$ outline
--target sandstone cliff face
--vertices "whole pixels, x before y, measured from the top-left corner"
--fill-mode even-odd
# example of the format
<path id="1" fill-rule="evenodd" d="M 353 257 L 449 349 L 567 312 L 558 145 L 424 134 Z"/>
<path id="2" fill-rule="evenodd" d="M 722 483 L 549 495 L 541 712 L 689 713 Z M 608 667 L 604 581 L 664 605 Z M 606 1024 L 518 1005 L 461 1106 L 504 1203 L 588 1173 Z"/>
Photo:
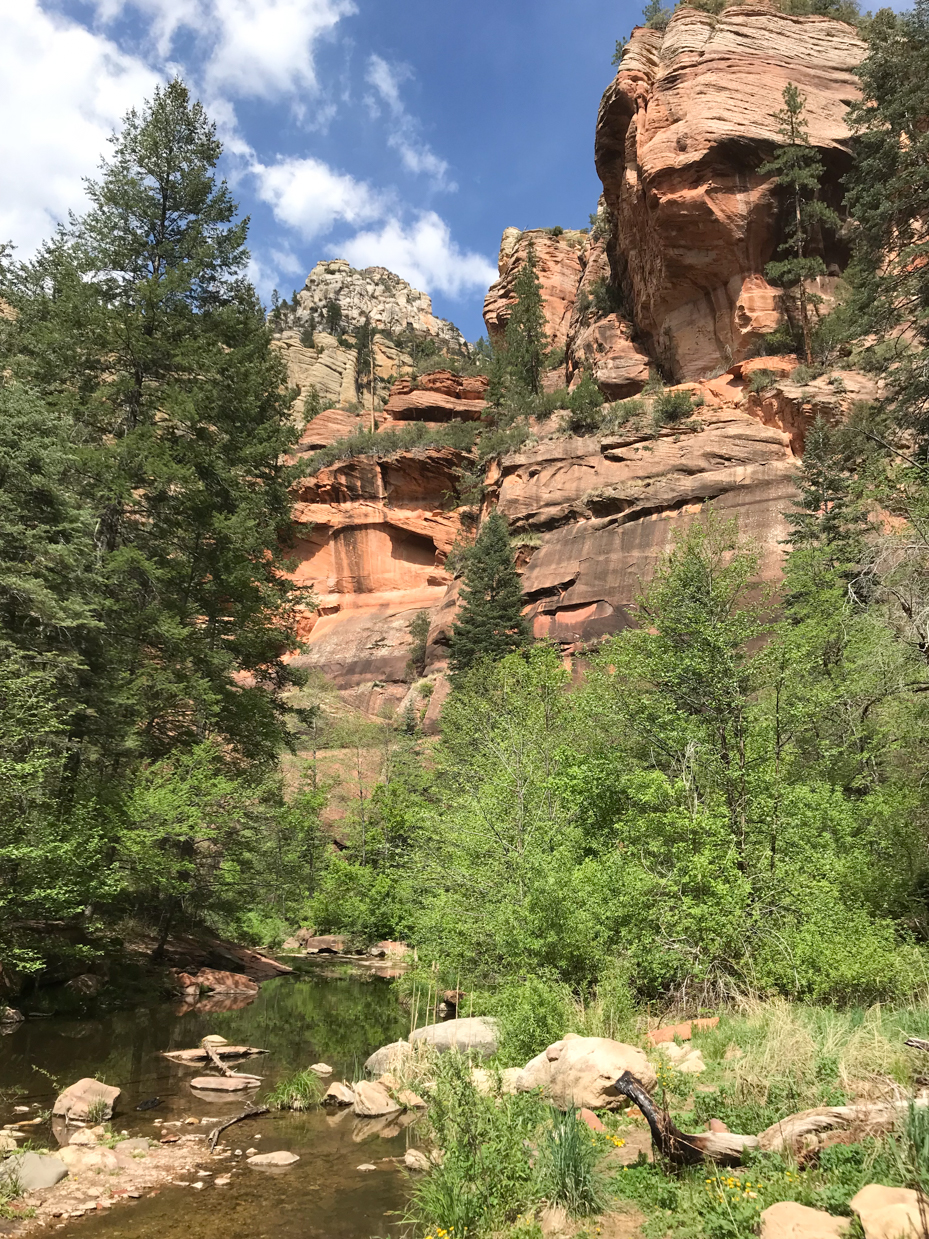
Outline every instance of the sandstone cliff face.
<path id="1" fill-rule="evenodd" d="M 547 331 L 555 350 L 565 346 L 582 271 L 581 255 L 589 240 L 584 232 L 571 230 L 556 234 L 546 228 L 521 232 L 515 228 L 507 228 L 503 234 L 498 261 L 499 278 L 490 288 L 484 302 L 484 320 L 491 341 L 499 340 L 504 333 L 515 298 L 513 287 L 517 274 L 525 262 L 530 243 L 534 245 L 537 268 L 544 305 Z"/>
<path id="2" fill-rule="evenodd" d="M 762 274 L 780 241 L 779 204 L 772 179 L 757 172 L 780 139 L 773 116 L 782 105 L 782 89 L 791 81 L 804 92 L 811 142 L 818 147 L 828 171 L 827 188 L 839 200 L 839 181 L 850 161 L 845 110 L 858 91 L 853 71 L 865 52 L 851 27 L 826 17 L 791 17 L 760 3 L 727 8 L 719 16 L 679 8 L 663 32 L 639 27 L 626 50 L 616 78 L 604 95 L 597 123 L 596 163 L 614 225 L 611 253 L 615 276 L 635 310 L 635 324 L 649 350 L 667 372 L 683 379 L 706 375 L 744 357 L 752 344 L 779 324 L 779 295 Z M 836 275 L 845 255 L 839 251 L 823 255 Z"/>

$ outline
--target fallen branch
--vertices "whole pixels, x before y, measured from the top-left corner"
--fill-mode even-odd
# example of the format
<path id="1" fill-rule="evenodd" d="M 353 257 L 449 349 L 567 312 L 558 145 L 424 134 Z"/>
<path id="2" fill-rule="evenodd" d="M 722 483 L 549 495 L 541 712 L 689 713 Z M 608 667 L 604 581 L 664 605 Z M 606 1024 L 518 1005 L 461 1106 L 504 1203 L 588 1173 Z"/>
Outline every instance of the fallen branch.
<path id="1" fill-rule="evenodd" d="M 614 1083 L 617 1091 L 630 1098 L 638 1106 L 649 1125 L 653 1143 L 661 1157 L 676 1167 L 711 1162 L 723 1165 L 735 1165 L 740 1163 L 746 1150 L 758 1147 L 759 1142 L 757 1137 L 732 1133 L 710 1132 L 690 1134 L 682 1133 L 667 1114 L 658 1111 L 650 1095 L 638 1079 L 627 1071 Z"/>
<path id="2" fill-rule="evenodd" d="M 201 1046 L 211 1061 L 221 1074 L 228 1077 L 253 1079 L 260 1080 L 260 1078 L 251 1074 L 238 1072 L 223 1063 L 220 1057 L 210 1042 L 208 1036 L 201 1041 Z"/>
<path id="3" fill-rule="evenodd" d="M 211 1131 L 209 1135 L 209 1151 L 212 1155 L 218 1140 L 221 1133 L 233 1125 L 245 1119 L 256 1117 L 265 1114 L 269 1112 L 269 1107 L 265 1106 L 259 1107 L 251 1107 Z"/>
<path id="4" fill-rule="evenodd" d="M 893 1130 L 899 1118 L 911 1105 L 923 1108 L 929 1105 L 929 1099 L 918 1098 L 909 1100 L 863 1103 L 848 1106 L 824 1107 L 797 1113 L 777 1122 L 761 1133 L 758 1138 L 761 1150 L 775 1152 L 796 1146 L 805 1137 L 823 1132 L 855 1128 L 860 1130 L 863 1137 L 877 1135 Z"/>
<path id="5" fill-rule="evenodd" d="M 928 1052 L 929 1052 L 929 1041 L 913 1037 L 904 1041 L 905 1046 Z"/>

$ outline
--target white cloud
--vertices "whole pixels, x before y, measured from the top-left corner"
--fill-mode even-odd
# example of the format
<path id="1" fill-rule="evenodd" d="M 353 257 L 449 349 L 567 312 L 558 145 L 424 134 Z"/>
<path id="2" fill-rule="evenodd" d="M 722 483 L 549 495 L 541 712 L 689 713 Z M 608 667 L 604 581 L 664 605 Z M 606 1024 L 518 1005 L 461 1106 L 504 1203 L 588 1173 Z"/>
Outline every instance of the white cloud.
<path id="1" fill-rule="evenodd" d="M 340 247 L 341 252 L 353 266 L 362 267 L 373 265 L 383 266 L 399 274 L 415 287 L 428 292 L 439 292 L 455 299 L 474 289 L 486 289 L 497 277 L 497 269 L 485 256 L 472 252 L 462 252 L 452 240 L 448 225 L 434 212 L 423 213 L 415 223 L 407 227 L 395 219 L 389 220 L 381 229 L 362 232 Z"/>
<path id="2" fill-rule="evenodd" d="M 298 231 L 308 239 L 326 234 L 338 222 L 360 225 L 383 217 L 386 199 L 365 183 L 335 171 L 321 161 L 313 158 L 281 160 L 267 167 L 256 160 L 250 169 L 256 180 L 258 197 L 270 205 L 277 220 Z"/>
<path id="3" fill-rule="evenodd" d="M 315 94 L 318 90 L 314 53 L 316 42 L 332 32 L 342 18 L 356 12 L 355 0 L 97 0 L 97 15 L 101 21 L 110 22 L 131 6 L 151 21 L 150 31 L 160 57 L 168 56 L 181 29 L 192 31 L 203 50 L 203 83 L 209 91 L 229 91 L 233 96 L 272 98 L 302 92 Z"/>
<path id="4" fill-rule="evenodd" d="M 112 42 L 79 26 L 43 12 L 34 0 L 0 0 L 0 119 L 0 241 L 12 240 L 23 257 L 32 251 L 72 209 L 81 209 L 85 202 L 82 177 L 94 174 L 107 145 L 106 139 L 130 107 L 141 105 L 160 79 L 139 60 L 120 51 Z"/>
<path id="5" fill-rule="evenodd" d="M 393 126 L 387 143 L 397 151 L 405 168 L 412 173 L 428 175 L 437 189 L 453 191 L 458 187 L 448 180 L 449 165 L 432 151 L 431 147 L 420 138 L 418 122 L 407 112 L 400 94 L 400 84 L 413 75 L 409 67 L 401 64 L 391 64 L 375 53 L 369 57 L 366 79 L 390 110 Z M 368 104 L 375 116 L 380 112 L 372 98 Z"/>

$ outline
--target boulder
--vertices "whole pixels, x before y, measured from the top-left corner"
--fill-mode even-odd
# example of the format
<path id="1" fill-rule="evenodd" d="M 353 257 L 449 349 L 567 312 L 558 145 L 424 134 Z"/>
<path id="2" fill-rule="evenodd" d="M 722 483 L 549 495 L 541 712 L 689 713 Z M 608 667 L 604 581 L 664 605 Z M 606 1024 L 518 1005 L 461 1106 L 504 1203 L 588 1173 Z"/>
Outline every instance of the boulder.
<path id="1" fill-rule="evenodd" d="M 605 1130 L 605 1126 L 596 1114 L 588 1108 L 582 1107 L 579 1111 L 577 1117 L 587 1125 L 592 1131 L 601 1132 Z"/>
<path id="2" fill-rule="evenodd" d="M 20 1011 L 11 1007 L 0 1005 L 0 1024 L 16 1024 L 23 1021 L 24 1017 Z"/>
<path id="3" fill-rule="evenodd" d="M 68 1175 L 68 1168 L 61 1156 L 43 1155 L 32 1152 L 24 1152 L 11 1155 L 0 1166 L 0 1185 L 17 1186 L 22 1194 L 54 1186 Z"/>
<path id="4" fill-rule="evenodd" d="M 98 1141 L 97 1137 L 91 1129 L 83 1128 L 76 1131 L 71 1137 L 69 1141 L 69 1146 L 85 1146 L 92 1147 L 97 1145 Z"/>
<path id="5" fill-rule="evenodd" d="M 4 1153 L 12 1151 L 17 1148 L 17 1140 L 13 1135 L 6 1132 L 0 1132 L 0 1153 Z"/>
<path id="6" fill-rule="evenodd" d="M 397 1095 L 397 1099 L 400 1105 L 407 1109 L 426 1109 L 426 1103 L 420 1096 L 409 1089 L 401 1089 Z"/>
<path id="7" fill-rule="evenodd" d="M 303 947 L 307 954 L 339 954 L 343 952 L 345 947 L 345 938 L 338 935 L 307 936 L 303 937 L 298 933 L 297 937 L 301 940 Z"/>
<path id="8" fill-rule="evenodd" d="M 329 1103 L 341 1106 L 352 1106 L 355 1100 L 355 1093 L 352 1087 L 343 1082 L 341 1083 L 336 1082 L 331 1085 L 325 1094 L 323 1099 L 324 1103 Z"/>
<path id="9" fill-rule="evenodd" d="M 72 1172 L 78 1172 L 83 1170 L 112 1171 L 119 1169 L 119 1160 L 116 1153 L 108 1148 L 100 1147 L 77 1146 L 69 1144 L 59 1150 L 57 1156 Z"/>
<path id="10" fill-rule="evenodd" d="M 361 1117 L 379 1117 L 394 1113 L 400 1110 L 401 1106 L 393 1100 L 385 1087 L 381 1084 L 364 1081 L 359 1081 L 354 1086 L 354 1113 Z"/>
<path id="11" fill-rule="evenodd" d="M 440 1053 L 454 1048 L 462 1052 L 475 1051 L 483 1057 L 489 1057 L 497 1051 L 499 1043 L 497 1021 L 489 1017 L 471 1017 L 451 1020 L 415 1029 L 410 1035 L 410 1043 L 422 1042 L 434 1046 Z"/>
<path id="12" fill-rule="evenodd" d="M 866 1239 L 923 1239 L 927 1231 L 924 1219 L 929 1219 L 929 1200 L 912 1189 L 891 1187 L 875 1184 L 869 1184 L 860 1190 L 850 1202 L 852 1210 L 860 1219 Z"/>
<path id="13" fill-rule="evenodd" d="M 321 1063 L 312 1064 L 310 1068 L 319 1075 L 331 1075 L 333 1070 L 332 1067 L 324 1063 L 320 1062 Z"/>
<path id="14" fill-rule="evenodd" d="M 684 1074 L 699 1074 L 706 1070 L 706 1065 L 700 1050 L 680 1045 L 674 1042 L 660 1044 L 659 1049 L 662 1056 L 674 1065 L 675 1069 Z"/>
<path id="15" fill-rule="evenodd" d="M 254 995 L 258 993 L 259 987 L 257 982 L 242 974 L 207 968 L 202 968 L 192 979 L 202 989 L 218 995 Z"/>
<path id="16" fill-rule="evenodd" d="M 649 1031 L 646 1037 L 652 1045 L 656 1045 L 675 1042 L 676 1040 L 685 1041 L 691 1040 L 694 1030 L 700 1031 L 715 1028 L 719 1023 L 719 1017 L 709 1017 L 686 1021 L 673 1025 L 668 1025 Z"/>
<path id="17" fill-rule="evenodd" d="M 399 1067 L 412 1051 L 408 1041 L 398 1041 L 382 1047 L 370 1055 L 364 1064 L 366 1073 L 372 1076 L 378 1077 L 389 1071 Z"/>
<path id="18" fill-rule="evenodd" d="M 585 1108 L 593 1110 L 607 1109 L 614 1110 L 628 1105 L 628 1099 L 615 1090 L 615 1081 L 626 1071 L 630 1071 L 649 1092 L 656 1086 L 658 1077 L 642 1051 L 634 1047 L 605 1038 L 585 1038 L 569 1034 L 531 1060 L 521 1072 L 518 1083 L 519 1092 L 539 1089 L 558 1109 Z"/>
<path id="19" fill-rule="evenodd" d="M 406 1150 L 404 1157 L 404 1163 L 409 1169 L 419 1171 L 427 1171 L 431 1169 L 431 1164 L 428 1158 L 420 1151 L 414 1148 L 410 1148 Z"/>
<path id="20" fill-rule="evenodd" d="M 247 1161 L 250 1166 L 259 1167 L 282 1167 L 291 1165 L 299 1160 L 299 1156 L 289 1151 L 276 1151 L 247 1157 Z"/>
<path id="21" fill-rule="evenodd" d="M 522 1068 L 506 1068 L 498 1072 L 480 1067 L 473 1067 L 471 1071 L 471 1077 L 477 1091 L 484 1095 L 490 1095 L 496 1087 L 497 1076 L 499 1075 L 500 1092 L 512 1094 L 518 1091 L 518 1082 L 522 1072 Z"/>
<path id="22" fill-rule="evenodd" d="M 74 993 L 87 997 L 92 997 L 98 994 L 103 985 L 103 979 L 93 974 L 85 973 L 72 978 L 66 983 L 64 988 Z"/>
<path id="23" fill-rule="evenodd" d="M 795 1203 L 786 1201 L 776 1203 L 761 1213 L 760 1239 L 836 1239 L 848 1229 L 851 1221 L 847 1218 L 833 1216 L 826 1212 Z"/>
<path id="24" fill-rule="evenodd" d="M 98 1121 L 103 1121 L 112 1117 L 114 1103 L 121 1093 L 119 1088 L 108 1086 L 93 1078 L 83 1078 L 62 1092 L 55 1101 L 53 1109 L 53 1116 L 65 1117 L 68 1121 L 85 1121 L 92 1116 Z"/>

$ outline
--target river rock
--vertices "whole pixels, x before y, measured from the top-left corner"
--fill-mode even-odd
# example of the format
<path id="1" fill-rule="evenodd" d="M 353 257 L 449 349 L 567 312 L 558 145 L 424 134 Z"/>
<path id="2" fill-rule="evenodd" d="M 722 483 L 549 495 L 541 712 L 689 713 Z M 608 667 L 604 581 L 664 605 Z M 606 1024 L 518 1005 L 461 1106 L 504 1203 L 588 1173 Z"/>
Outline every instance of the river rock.
<path id="1" fill-rule="evenodd" d="M 242 974 L 208 968 L 202 968 L 192 979 L 193 983 L 211 993 L 219 995 L 254 995 L 258 993 L 259 987 L 257 982 Z"/>
<path id="2" fill-rule="evenodd" d="M 319 1075 L 327 1075 L 332 1074 L 333 1068 L 325 1063 L 317 1063 L 311 1065 L 310 1069 L 317 1073 Z"/>
<path id="3" fill-rule="evenodd" d="M 539 1090 L 560 1109 L 618 1109 L 628 1104 L 629 1100 L 615 1090 L 615 1081 L 626 1071 L 631 1071 L 649 1092 L 657 1085 L 657 1076 L 642 1050 L 605 1038 L 587 1038 L 568 1034 L 529 1062 L 521 1072 L 518 1083 L 519 1091 Z"/>
<path id="4" fill-rule="evenodd" d="M 96 1146 L 98 1142 L 97 1137 L 91 1129 L 84 1128 L 78 1130 L 70 1137 L 69 1144 L 73 1146 Z"/>
<path id="5" fill-rule="evenodd" d="M 406 1152 L 404 1156 L 404 1164 L 410 1169 L 418 1171 L 427 1171 L 431 1169 L 431 1165 L 428 1158 L 420 1151 L 411 1147 Z"/>
<path id="6" fill-rule="evenodd" d="M 16 1139 L 9 1133 L 4 1132 L 0 1134 L 0 1153 L 10 1152 L 16 1149 L 17 1145 Z"/>
<path id="7" fill-rule="evenodd" d="M 391 1114 L 400 1110 L 401 1106 L 391 1098 L 386 1088 L 382 1084 L 363 1081 L 359 1081 L 354 1086 L 354 1113 L 360 1117 L 379 1117 Z"/>
<path id="8" fill-rule="evenodd" d="M 384 1046 L 372 1053 L 365 1063 L 365 1071 L 370 1075 L 378 1077 L 389 1071 L 399 1067 L 410 1054 L 412 1048 L 408 1042 L 401 1040 Z"/>
<path id="9" fill-rule="evenodd" d="M 343 1082 L 336 1082 L 331 1084 L 322 1101 L 332 1103 L 339 1106 L 352 1106 L 355 1100 L 355 1093 L 352 1087 Z"/>
<path id="10" fill-rule="evenodd" d="M 869 1184 L 860 1190 L 850 1202 L 851 1209 L 860 1219 L 866 1239 L 920 1239 L 926 1234 L 920 1214 L 929 1212 L 929 1201 L 923 1199 L 921 1212 L 919 1193 L 911 1189 L 891 1187 L 875 1184 Z"/>
<path id="11" fill-rule="evenodd" d="M 240 1091 L 258 1086 L 261 1082 L 257 1077 L 249 1076 L 208 1076 L 204 1077 L 197 1077 L 190 1081 L 190 1086 L 195 1089 L 203 1091 L 228 1092 Z"/>
<path id="12" fill-rule="evenodd" d="M 23 1021 L 24 1017 L 20 1011 L 11 1007 L 0 1005 L 0 1024 L 15 1024 Z"/>
<path id="13" fill-rule="evenodd" d="M 848 1229 L 850 1222 L 849 1218 L 835 1217 L 826 1212 L 792 1202 L 785 1201 L 774 1204 L 761 1213 L 760 1239 L 837 1239 Z"/>
<path id="14" fill-rule="evenodd" d="M 397 1095 L 397 1099 L 400 1105 L 407 1109 L 426 1109 L 426 1102 L 417 1094 L 409 1089 L 401 1089 Z"/>
<path id="15" fill-rule="evenodd" d="M 300 1159 L 297 1154 L 287 1151 L 277 1151 L 255 1155 L 247 1158 L 248 1164 L 255 1167 L 282 1167 L 291 1165 Z"/>
<path id="16" fill-rule="evenodd" d="M 68 1167 L 60 1156 L 42 1155 L 32 1152 L 22 1152 L 8 1157 L 0 1166 L 0 1185 L 17 1183 L 22 1194 L 54 1186 L 68 1175 Z"/>
<path id="17" fill-rule="evenodd" d="M 497 1051 L 499 1043 L 497 1021 L 489 1017 L 470 1017 L 451 1020 L 417 1029 L 410 1034 L 410 1043 L 422 1042 L 432 1045 L 440 1052 L 455 1049 L 465 1052 L 472 1050 L 487 1058 Z"/>
<path id="18" fill-rule="evenodd" d="M 119 1169 L 119 1159 L 113 1150 L 103 1147 L 91 1147 L 69 1144 L 59 1150 L 57 1156 L 71 1171 L 76 1172 L 90 1169 L 102 1171 L 114 1171 Z"/>
<path id="19" fill-rule="evenodd" d="M 92 1109 L 99 1122 L 112 1117 L 114 1104 L 120 1093 L 121 1089 L 105 1085 L 96 1079 L 83 1078 L 62 1092 L 56 1100 L 53 1109 L 53 1116 L 62 1116 L 71 1121 L 86 1121 Z"/>

